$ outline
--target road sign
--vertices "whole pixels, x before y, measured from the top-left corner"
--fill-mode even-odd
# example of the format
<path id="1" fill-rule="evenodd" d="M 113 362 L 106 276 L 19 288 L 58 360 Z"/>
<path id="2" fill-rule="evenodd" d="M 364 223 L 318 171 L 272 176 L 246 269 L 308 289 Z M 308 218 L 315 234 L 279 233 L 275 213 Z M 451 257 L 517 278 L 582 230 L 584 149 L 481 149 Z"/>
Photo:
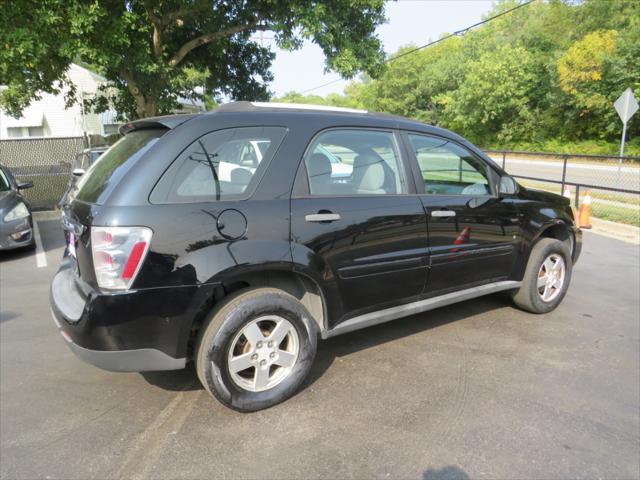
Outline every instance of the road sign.
<path id="1" fill-rule="evenodd" d="M 627 88 L 617 100 L 615 101 L 614 106 L 622 121 L 625 125 L 631 117 L 638 111 L 639 105 L 637 101 L 631 88 Z"/>
<path id="2" fill-rule="evenodd" d="M 614 103 L 614 106 L 623 123 L 623 128 L 620 152 L 620 160 L 619 164 L 621 165 L 624 155 L 624 149 L 626 137 L 626 129 L 628 120 L 636 113 L 639 107 L 638 103 L 631 88 L 629 86 Z"/>

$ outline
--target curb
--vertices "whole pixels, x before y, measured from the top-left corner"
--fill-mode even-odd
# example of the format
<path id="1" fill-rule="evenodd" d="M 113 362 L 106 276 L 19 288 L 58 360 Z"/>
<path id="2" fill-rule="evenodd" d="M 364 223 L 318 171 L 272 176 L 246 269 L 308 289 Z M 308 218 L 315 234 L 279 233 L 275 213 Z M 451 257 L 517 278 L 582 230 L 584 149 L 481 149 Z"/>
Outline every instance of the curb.
<path id="1" fill-rule="evenodd" d="M 640 228 L 630 225 L 618 223 L 591 217 L 590 221 L 593 227 L 590 231 L 594 233 L 629 243 L 640 245 Z M 588 231 L 590 230 L 583 230 L 584 231 Z"/>

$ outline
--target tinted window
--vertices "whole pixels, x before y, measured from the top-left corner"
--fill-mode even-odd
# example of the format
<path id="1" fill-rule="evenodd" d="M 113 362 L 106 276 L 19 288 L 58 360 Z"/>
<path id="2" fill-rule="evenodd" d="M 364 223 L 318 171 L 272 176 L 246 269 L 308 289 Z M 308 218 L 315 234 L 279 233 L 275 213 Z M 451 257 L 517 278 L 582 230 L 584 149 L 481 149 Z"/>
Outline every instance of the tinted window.
<path id="1" fill-rule="evenodd" d="M 103 203 L 108 195 L 131 167 L 167 130 L 163 129 L 147 129 L 145 130 L 134 130 L 118 141 L 93 164 L 82 177 L 78 185 L 78 192 L 76 199 L 91 203 Z"/>
<path id="2" fill-rule="evenodd" d="M 464 148 L 445 139 L 421 135 L 409 134 L 410 143 L 417 158 L 422 177 L 425 183 L 425 191 L 429 194 L 462 195 L 491 195 L 491 185 L 489 178 L 488 167 Z"/>
<path id="3" fill-rule="evenodd" d="M 189 146 L 178 158 L 165 173 L 152 193 L 151 200 L 156 203 L 180 203 L 237 199 L 245 198 L 255 186 L 285 135 L 287 129 L 280 127 L 246 127 L 221 130 L 204 135 Z"/>
<path id="4" fill-rule="evenodd" d="M 101 151 L 92 151 L 90 155 L 90 164 L 92 164 L 104 153 Z"/>
<path id="5" fill-rule="evenodd" d="M 320 134 L 310 147 L 305 158 L 310 194 L 323 196 L 366 195 L 377 195 L 406 193 L 406 185 L 394 137 L 391 132 L 360 130 L 333 130 Z"/>
<path id="6" fill-rule="evenodd" d="M 5 174 L 4 170 L 0 168 L 0 192 L 4 191 L 8 191 L 11 190 L 11 186 L 8 178 Z"/>

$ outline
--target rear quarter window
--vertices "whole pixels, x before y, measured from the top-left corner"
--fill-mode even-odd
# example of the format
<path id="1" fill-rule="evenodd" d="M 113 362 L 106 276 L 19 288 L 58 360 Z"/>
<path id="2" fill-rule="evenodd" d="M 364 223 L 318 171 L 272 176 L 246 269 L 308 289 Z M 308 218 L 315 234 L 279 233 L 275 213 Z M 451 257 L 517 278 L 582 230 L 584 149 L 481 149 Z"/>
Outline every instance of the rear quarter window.
<path id="1" fill-rule="evenodd" d="M 84 202 L 102 204 L 113 189 L 139 158 L 163 135 L 169 130 L 155 127 L 154 129 L 134 130 L 122 138 L 103 154 L 97 160 L 82 177 L 78 185 L 77 199 Z"/>
<path id="2" fill-rule="evenodd" d="M 240 127 L 214 131 L 199 138 L 188 146 L 164 173 L 149 198 L 152 203 L 193 203 L 226 200 L 239 200 L 247 198 L 251 195 L 286 134 L 287 129 L 283 127 Z"/>

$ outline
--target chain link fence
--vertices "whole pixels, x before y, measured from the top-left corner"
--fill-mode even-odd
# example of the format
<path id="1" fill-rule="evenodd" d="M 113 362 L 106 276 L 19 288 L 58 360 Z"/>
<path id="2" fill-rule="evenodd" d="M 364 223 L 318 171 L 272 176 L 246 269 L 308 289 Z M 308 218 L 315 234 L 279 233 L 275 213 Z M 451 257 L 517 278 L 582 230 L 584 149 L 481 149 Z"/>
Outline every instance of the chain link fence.
<path id="1" fill-rule="evenodd" d="M 84 142 L 82 137 L 69 137 L 59 138 L 52 137 L 48 138 L 24 138 L 4 140 L 0 140 L 0 163 L 9 168 L 19 182 L 32 181 L 34 187 L 23 192 L 34 210 L 49 210 L 55 207 L 66 189 L 69 178 L 72 163 L 76 155 L 84 149 Z"/>
<path id="2" fill-rule="evenodd" d="M 617 222 L 640 226 L 640 157 L 620 157 L 597 155 L 563 154 L 512 151 L 486 151 L 486 153 L 525 186 L 561 194 L 569 189 L 572 202 L 578 209 L 587 193 L 591 193 L 591 213 L 594 217 Z"/>

